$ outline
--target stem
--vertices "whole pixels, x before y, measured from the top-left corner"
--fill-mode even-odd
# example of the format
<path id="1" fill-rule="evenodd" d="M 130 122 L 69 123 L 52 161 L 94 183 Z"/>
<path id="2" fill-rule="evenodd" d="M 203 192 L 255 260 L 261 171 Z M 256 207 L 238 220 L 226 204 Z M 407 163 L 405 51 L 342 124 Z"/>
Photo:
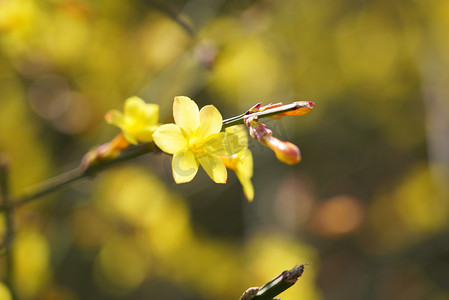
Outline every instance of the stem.
<path id="1" fill-rule="evenodd" d="M 34 191 L 17 198 L 13 201 L 10 201 L 0 206 L 0 211 L 5 211 L 12 208 L 15 208 L 32 201 L 40 197 L 60 189 L 65 186 L 71 183 L 87 177 L 93 176 L 99 172 L 109 167 L 118 163 L 132 159 L 155 150 L 155 146 L 154 143 L 146 143 L 124 150 L 120 156 L 109 161 L 105 161 L 92 166 L 87 169 L 83 169 L 80 167 L 50 179 L 40 184 Z"/>
<path id="2" fill-rule="evenodd" d="M 0 181 L 1 197 L 3 204 L 6 208 L 4 211 L 5 233 L 4 239 L 3 243 L 5 248 L 5 266 L 6 272 L 5 279 L 5 283 L 9 290 L 11 295 L 11 299 L 13 300 L 17 299 L 15 294 L 14 287 L 13 279 L 14 261 L 14 256 L 12 244 L 12 240 L 14 231 L 13 211 L 9 205 L 10 201 L 9 197 L 10 195 L 9 186 L 9 164 L 6 158 L 0 158 Z"/>

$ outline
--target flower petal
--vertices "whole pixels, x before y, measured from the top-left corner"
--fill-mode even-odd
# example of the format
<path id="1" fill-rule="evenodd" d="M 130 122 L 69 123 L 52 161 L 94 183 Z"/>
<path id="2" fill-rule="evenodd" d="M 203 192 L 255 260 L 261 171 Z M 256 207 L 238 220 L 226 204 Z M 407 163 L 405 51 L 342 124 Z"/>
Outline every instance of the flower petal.
<path id="1" fill-rule="evenodd" d="M 216 134 L 210 135 L 204 144 L 204 148 L 209 152 L 216 155 L 220 156 L 224 156 L 228 157 L 238 153 L 239 152 L 244 149 L 246 145 L 240 143 L 238 136 L 232 133 L 222 132 Z"/>
<path id="2" fill-rule="evenodd" d="M 135 135 L 136 138 L 141 142 L 149 142 L 153 140 L 153 135 L 159 126 L 158 125 L 154 125 L 152 126 L 148 126 L 138 131 Z"/>
<path id="3" fill-rule="evenodd" d="M 251 151 L 247 148 L 244 149 L 244 150 L 240 152 L 237 156 L 238 162 L 236 165 L 236 173 L 240 176 L 242 176 L 246 178 L 251 178 L 253 175 L 253 159 Z"/>
<path id="4" fill-rule="evenodd" d="M 123 130 L 123 132 L 122 130 L 124 136 L 126 140 L 130 142 L 131 144 L 136 145 L 138 144 L 138 141 L 134 134 L 132 134 L 128 131 Z"/>
<path id="5" fill-rule="evenodd" d="M 176 183 L 183 183 L 188 182 L 192 180 L 196 174 L 198 170 L 198 162 L 195 157 L 195 154 L 191 150 L 187 150 L 174 154 L 172 161 L 172 170 L 174 179 Z"/>
<path id="6" fill-rule="evenodd" d="M 200 123 L 199 129 L 197 134 L 200 139 L 206 139 L 209 135 L 214 134 L 220 132 L 222 125 L 222 117 L 220 113 L 217 108 L 212 105 L 208 105 L 203 107 L 199 113 Z"/>
<path id="7" fill-rule="evenodd" d="M 181 129 L 181 128 L 176 125 L 171 123 L 172 124 L 166 124 L 162 125 L 154 132 L 153 137 L 155 144 L 166 153 L 173 154 L 181 151 L 187 148 L 188 144 L 188 141 Z"/>
<path id="8" fill-rule="evenodd" d="M 212 180 L 217 183 L 226 183 L 227 179 L 227 171 L 225 166 L 223 162 L 215 155 L 211 154 L 205 151 L 200 154 L 196 156 L 201 165 Z"/>
<path id="9" fill-rule="evenodd" d="M 235 126 L 228 127 L 224 130 L 228 133 L 231 133 L 236 135 L 240 141 L 237 143 L 247 146 L 248 144 L 247 128 L 243 125 L 233 125 Z"/>
<path id="10" fill-rule="evenodd" d="M 142 115 L 143 110 L 144 112 L 145 106 L 145 102 L 140 98 L 136 96 L 134 96 L 125 100 L 124 107 L 124 112 L 125 116 L 134 119 L 139 119 Z"/>
<path id="11" fill-rule="evenodd" d="M 176 126 L 177 125 L 186 131 L 189 136 L 196 132 L 200 124 L 199 109 L 196 103 L 189 98 L 184 96 L 175 97 L 173 107 L 173 115 Z"/>
<path id="12" fill-rule="evenodd" d="M 120 128 L 123 128 L 124 122 L 124 117 L 122 113 L 120 111 L 116 110 L 109 110 L 105 116 L 105 119 L 108 124 L 112 124 Z"/>
<path id="13" fill-rule="evenodd" d="M 243 188 L 244 193 L 246 198 L 251 202 L 253 200 L 254 196 L 254 188 L 250 178 L 248 178 L 241 176 L 238 173 L 236 174 Z"/>
<path id="14" fill-rule="evenodd" d="M 153 125 L 157 123 L 159 118 L 159 105 L 150 103 L 146 103 L 145 106 L 144 111 L 144 115 L 145 123 L 148 125 Z"/>

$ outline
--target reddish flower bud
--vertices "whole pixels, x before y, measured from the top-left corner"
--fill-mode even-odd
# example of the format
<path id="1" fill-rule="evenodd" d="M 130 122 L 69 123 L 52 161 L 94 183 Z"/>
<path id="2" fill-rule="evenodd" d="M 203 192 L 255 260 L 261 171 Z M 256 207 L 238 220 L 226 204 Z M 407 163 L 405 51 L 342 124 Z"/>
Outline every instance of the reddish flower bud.
<path id="1" fill-rule="evenodd" d="M 85 154 L 82 160 L 81 167 L 86 170 L 93 165 L 103 161 L 105 161 L 113 159 L 120 155 L 121 151 L 127 148 L 131 144 L 126 139 L 122 133 L 115 137 L 112 141 L 99 146 L 91 150 Z"/>
<path id="2" fill-rule="evenodd" d="M 281 113 L 277 115 L 278 117 L 289 116 L 302 116 L 306 114 L 311 111 L 314 107 L 314 102 L 306 101 L 300 101 L 296 102 L 293 103 L 299 107 L 295 109 L 287 112 Z"/>
<path id="3" fill-rule="evenodd" d="M 264 143 L 264 137 L 266 136 L 270 136 L 272 135 L 272 131 L 265 125 L 256 121 L 251 121 L 249 127 L 250 130 L 249 130 L 251 137 L 261 142 L 262 143 Z"/>
<path id="4" fill-rule="evenodd" d="M 270 135 L 264 136 L 264 141 L 268 147 L 274 151 L 276 156 L 278 160 L 286 164 L 291 165 L 299 163 L 301 160 L 301 156 L 299 148 L 295 144 L 288 142 L 280 140 Z"/>

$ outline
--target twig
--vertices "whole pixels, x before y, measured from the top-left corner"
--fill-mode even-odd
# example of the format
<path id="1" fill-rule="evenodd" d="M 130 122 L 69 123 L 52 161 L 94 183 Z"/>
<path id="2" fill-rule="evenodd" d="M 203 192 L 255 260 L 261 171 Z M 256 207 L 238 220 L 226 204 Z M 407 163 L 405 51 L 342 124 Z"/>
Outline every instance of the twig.
<path id="1" fill-rule="evenodd" d="M 9 206 L 10 201 L 9 196 L 9 165 L 8 160 L 3 157 L 0 157 L 0 181 L 1 197 L 3 204 L 6 208 L 4 211 L 5 233 L 4 239 L 3 243 L 5 248 L 5 267 L 6 271 L 5 278 L 5 284 L 9 289 L 11 296 L 12 300 L 16 299 L 13 280 L 14 262 L 14 256 L 12 244 L 11 240 L 12 241 L 14 230 L 13 210 Z"/>
<path id="2" fill-rule="evenodd" d="M 182 28 L 193 38 L 195 37 L 195 31 L 192 25 L 190 24 L 185 20 L 183 18 L 181 13 L 177 12 L 165 2 L 161 1 L 153 1 L 151 2 L 147 2 L 145 3 L 151 5 L 155 8 L 164 13 L 175 22 Z"/>
<path id="3" fill-rule="evenodd" d="M 60 189 L 65 186 L 71 183 L 87 177 L 93 176 L 99 172 L 111 166 L 121 162 L 126 161 L 150 152 L 155 150 L 155 146 L 153 143 L 146 143 L 127 149 L 117 158 L 107 161 L 101 162 L 86 169 L 85 170 L 80 167 L 50 179 L 42 183 L 34 190 L 11 201 L 7 204 L 5 203 L 0 206 L 0 211 L 4 211 L 11 208 L 15 208 L 32 201 L 40 197 Z"/>
<path id="4" fill-rule="evenodd" d="M 296 283 L 297 279 L 302 275 L 305 269 L 308 264 L 302 264 L 293 268 L 294 269 L 284 271 L 263 286 L 259 288 L 251 288 L 246 291 L 239 300 L 271 300 L 278 295 Z"/>

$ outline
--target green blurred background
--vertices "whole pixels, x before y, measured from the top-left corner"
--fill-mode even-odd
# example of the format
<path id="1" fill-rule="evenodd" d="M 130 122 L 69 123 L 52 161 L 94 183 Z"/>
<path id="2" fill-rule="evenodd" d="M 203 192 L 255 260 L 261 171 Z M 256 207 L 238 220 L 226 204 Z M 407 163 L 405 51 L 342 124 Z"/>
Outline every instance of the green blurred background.
<path id="1" fill-rule="evenodd" d="M 448 0 L 338 0 L 170 1 L 67 0 L 1 0 L 0 11 L 0 151 L 10 159 L 13 195 L 21 194 L 26 188 L 77 166 L 82 156 L 92 147 L 109 141 L 119 130 L 104 123 L 103 116 L 110 109 L 121 109 L 124 100 L 133 94 L 161 106 L 161 122 L 172 122 L 171 109 L 174 95 L 188 95 L 201 106 L 213 103 L 225 118 L 243 113 L 256 103 L 314 101 L 315 109 L 306 116 L 267 122 L 277 136 L 300 146 L 304 160 L 296 166 L 281 165 L 270 150 L 253 142 L 249 143 L 255 159 L 255 201 L 247 204 L 238 181 L 231 171 L 226 185 L 215 185 L 202 171 L 190 184 L 176 185 L 171 177 L 170 156 L 147 154 L 20 208 L 15 215 L 15 283 L 20 299 L 64 300 L 99 299 L 237 299 L 246 288 L 261 285 L 282 271 L 302 263 L 312 263 L 298 283 L 282 295 L 282 299 L 433 299 L 449 299 L 449 4 Z M 0 276 L 5 279 L 4 253 L 2 249 Z"/>

